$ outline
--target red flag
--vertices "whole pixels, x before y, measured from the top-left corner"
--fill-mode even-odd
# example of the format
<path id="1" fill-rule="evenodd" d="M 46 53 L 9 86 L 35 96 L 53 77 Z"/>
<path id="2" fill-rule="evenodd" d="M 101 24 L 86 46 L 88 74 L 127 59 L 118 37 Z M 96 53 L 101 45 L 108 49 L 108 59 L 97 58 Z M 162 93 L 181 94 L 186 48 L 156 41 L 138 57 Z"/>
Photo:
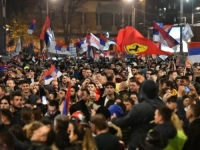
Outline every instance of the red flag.
<path id="1" fill-rule="evenodd" d="M 136 54 L 149 54 L 166 55 L 171 55 L 171 53 L 163 51 L 156 46 L 152 41 L 144 37 L 134 28 L 130 26 L 128 26 L 124 29 L 121 29 L 118 34 L 117 40 L 118 50 L 119 51 L 123 53 Z"/>
<path id="2" fill-rule="evenodd" d="M 46 31 L 49 27 L 50 29 L 50 21 L 49 16 L 47 16 L 44 24 L 42 28 L 42 30 L 40 35 L 40 39 L 43 40 L 44 40 Z"/>

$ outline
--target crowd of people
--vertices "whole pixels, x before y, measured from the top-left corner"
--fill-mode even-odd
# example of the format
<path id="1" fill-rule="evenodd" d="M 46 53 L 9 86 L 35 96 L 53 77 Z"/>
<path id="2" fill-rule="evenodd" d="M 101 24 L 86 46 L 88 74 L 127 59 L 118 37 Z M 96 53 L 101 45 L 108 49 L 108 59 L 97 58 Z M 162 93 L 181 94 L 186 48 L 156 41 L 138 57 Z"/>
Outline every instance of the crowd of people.
<path id="1" fill-rule="evenodd" d="M 200 150 L 200 85 L 199 81 L 200 65 L 195 63 L 193 67 L 187 68 L 183 65 L 176 65 L 176 58 L 169 58 L 164 61 L 149 59 L 145 60 L 134 58 L 129 59 L 109 58 L 102 57 L 97 60 L 89 59 L 76 59 L 64 57 L 60 60 L 39 60 L 33 62 L 31 57 L 22 57 L 16 62 L 0 62 L 1 67 L 0 76 L 0 149 L 3 150 Z M 44 72 L 49 70 L 53 64 L 62 74 L 59 78 L 53 78 L 50 84 L 45 84 Z M 70 93 L 70 98 L 66 98 L 67 93 Z M 67 111 L 64 111 L 66 106 Z"/>

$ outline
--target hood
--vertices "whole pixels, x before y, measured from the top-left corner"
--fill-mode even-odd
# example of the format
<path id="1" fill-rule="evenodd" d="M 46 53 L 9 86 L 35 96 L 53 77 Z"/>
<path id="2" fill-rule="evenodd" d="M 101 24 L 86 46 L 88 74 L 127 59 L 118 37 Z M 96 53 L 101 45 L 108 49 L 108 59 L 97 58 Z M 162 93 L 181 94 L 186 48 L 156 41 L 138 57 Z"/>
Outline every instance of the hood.
<path id="1" fill-rule="evenodd" d="M 171 139 L 175 137 L 177 133 L 177 131 L 173 124 L 170 122 L 169 123 L 165 123 L 157 125 L 153 130 L 157 131 L 163 134 L 163 136 L 167 138 L 167 139 Z"/>
<path id="2" fill-rule="evenodd" d="M 155 100 L 158 96 L 158 87 L 154 81 L 150 80 L 147 80 L 145 81 L 141 84 L 138 96 L 139 102 L 146 101 L 150 101 Z"/>

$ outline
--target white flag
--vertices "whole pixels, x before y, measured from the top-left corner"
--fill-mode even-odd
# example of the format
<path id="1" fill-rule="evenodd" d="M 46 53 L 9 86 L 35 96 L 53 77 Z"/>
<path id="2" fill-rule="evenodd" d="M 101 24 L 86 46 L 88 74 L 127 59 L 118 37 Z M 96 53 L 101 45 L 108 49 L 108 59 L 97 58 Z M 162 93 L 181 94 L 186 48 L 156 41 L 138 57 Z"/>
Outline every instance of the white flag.
<path id="1" fill-rule="evenodd" d="M 98 38 L 94 35 L 91 33 L 90 34 L 90 46 L 92 46 L 96 48 L 96 49 L 100 49 L 100 42 L 99 38 Z"/>
<path id="2" fill-rule="evenodd" d="M 185 40 L 187 42 L 190 38 L 194 36 L 194 35 L 188 23 L 187 25 L 186 23 L 185 27 L 184 27 L 182 32 L 183 36 L 183 40 Z"/>
<path id="3" fill-rule="evenodd" d="M 19 37 L 16 47 L 16 54 L 19 55 L 19 53 L 21 50 L 21 42 L 20 37 Z"/>

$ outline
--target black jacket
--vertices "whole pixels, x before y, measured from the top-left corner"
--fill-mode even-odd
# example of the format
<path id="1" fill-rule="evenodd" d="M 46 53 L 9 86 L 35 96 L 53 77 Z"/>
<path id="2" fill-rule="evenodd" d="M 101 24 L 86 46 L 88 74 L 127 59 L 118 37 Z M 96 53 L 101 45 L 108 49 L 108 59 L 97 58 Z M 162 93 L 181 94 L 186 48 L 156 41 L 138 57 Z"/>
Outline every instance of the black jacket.
<path id="1" fill-rule="evenodd" d="M 141 134 L 146 134 L 149 130 L 153 128 L 153 127 L 150 123 L 153 119 L 154 121 L 154 114 L 156 109 L 161 106 L 165 104 L 164 103 L 161 99 L 158 98 L 158 88 L 156 84 L 156 83 L 151 80 L 147 80 L 142 83 L 142 84 L 139 91 L 139 104 L 133 106 L 129 113 L 125 116 L 121 118 L 115 118 L 111 121 L 115 124 L 120 127 L 131 127 L 131 129 L 130 134 L 131 134 L 129 142 L 129 150 L 135 150 L 137 147 L 139 141 L 138 139 L 140 138 Z"/>
<path id="2" fill-rule="evenodd" d="M 59 150 L 60 148 L 61 150 L 66 148 L 66 147 L 70 146 L 69 139 L 69 134 L 65 131 L 58 131 L 60 132 L 56 133 L 55 144 Z"/>
<path id="3" fill-rule="evenodd" d="M 188 138 L 186 142 L 185 143 L 183 150 L 200 150 L 200 118 L 196 119 L 192 122 L 191 123 L 188 128 L 187 133 Z"/>

